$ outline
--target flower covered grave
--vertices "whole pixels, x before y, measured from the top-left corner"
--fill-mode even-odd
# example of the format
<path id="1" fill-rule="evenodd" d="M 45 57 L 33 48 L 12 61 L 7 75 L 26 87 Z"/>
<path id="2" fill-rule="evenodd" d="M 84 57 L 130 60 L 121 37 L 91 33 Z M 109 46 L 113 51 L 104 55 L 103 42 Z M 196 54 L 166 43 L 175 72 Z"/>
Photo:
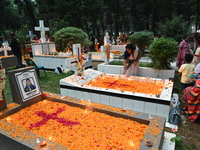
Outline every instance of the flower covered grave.
<path id="1" fill-rule="evenodd" d="M 48 144 L 44 145 L 53 149 L 63 149 L 63 146 L 73 150 L 85 148 L 86 149 L 136 149 L 140 149 L 145 150 L 150 148 L 145 144 L 149 141 L 153 143 L 152 148 L 158 149 L 162 149 L 162 144 L 164 124 L 164 118 L 155 116 L 151 117 L 151 118 L 146 114 L 134 112 L 130 110 L 126 110 L 112 107 L 105 105 L 94 103 L 65 96 L 55 95 L 47 92 L 48 96 L 43 100 L 21 110 L 18 105 L 17 107 L 1 114 L 0 127 L 0 133 L 20 142 L 34 149 L 41 149 L 40 145 L 35 141 L 40 140 L 44 140 Z M 12 111 L 12 113 L 8 112 Z"/>
<path id="2" fill-rule="evenodd" d="M 135 111 L 147 113 L 151 115 L 156 115 L 161 116 L 167 118 L 169 113 L 170 101 L 171 101 L 173 86 L 173 82 L 169 80 L 165 79 L 160 79 L 144 77 L 129 76 L 129 77 L 122 75 L 115 75 L 102 73 L 102 72 L 90 69 L 88 69 L 84 72 L 84 76 L 73 75 L 60 80 L 61 94 L 63 95 L 70 96 L 75 98 L 92 100 L 91 101 L 112 106 L 126 109 L 130 109 Z"/>

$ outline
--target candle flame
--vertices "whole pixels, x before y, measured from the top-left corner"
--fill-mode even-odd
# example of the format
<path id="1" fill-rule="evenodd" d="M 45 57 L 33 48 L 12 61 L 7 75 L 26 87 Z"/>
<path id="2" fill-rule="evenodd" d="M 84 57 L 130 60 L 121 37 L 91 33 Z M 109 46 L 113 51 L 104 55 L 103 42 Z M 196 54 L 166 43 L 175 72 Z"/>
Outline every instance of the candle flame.
<path id="1" fill-rule="evenodd" d="M 51 135 L 49 138 L 50 142 L 52 139 Z"/>
<path id="2" fill-rule="evenodd" d="M 131 141 L 130 144 L 131 146 L 135 146 L 134 142 Z"/>
<path id="3" fill-rule="evenodd" d="M 7 117 L 6 120 L 7 122 L 11 121 L 11 118 Z"/>

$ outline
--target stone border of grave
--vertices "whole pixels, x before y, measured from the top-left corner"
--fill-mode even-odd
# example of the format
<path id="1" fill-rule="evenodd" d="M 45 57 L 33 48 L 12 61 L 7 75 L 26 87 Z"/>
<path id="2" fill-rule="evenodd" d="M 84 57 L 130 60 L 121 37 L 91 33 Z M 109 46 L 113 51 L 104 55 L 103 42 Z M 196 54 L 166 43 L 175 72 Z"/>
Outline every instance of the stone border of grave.
<path id="1" fill-rule="evenodd" d="M 175 74 L 175 70 L 171 69 L 172 70 L 160 70 L 152 68 L 146 67 L 139 67 L 139 75 L 137 76 L 144 77 L 157 78 L 161 79 L 165 79 L 174 78 Z M 104 63 L 102 63 L 97 66 L 97 70 L 105 73 L 114 74 L 122 75 L 123 73 L 123 66 L 115 65 L 111 65 Z M 122 61 L 124 60 L 120 60 L 116 59 L 109 62 L 116 61 Z"/>
<path id="2" fill-rule="evenodd" d="M 152 115 L 152 116 L 147 115 L 149 114 L 142 113 L 138 113 L 134 115 L 130 115 L 125 112 L 124 113 L 120 113 L 106 110 L 107 109 L 102 109 L 93 107 L 88 105 L 84 105 L 79 103 L 80 99 L 74 99 L 70 97 L 50 93 L 46 92 L 47 96 L 44 98 L 47 100 L 58 102 L 65 103 L 72 106 L 79 107 L 81 108 L 108 114 L 117 117 L 121 117 L 127 119 L 131 119 L 138 122 L 146 124 L 148 124 L 148 127 L 145 134 L 141 144 L 140 146 L 140 150 L 148 150 L 152 148 L 160 150 L 162 150 L 162 147 L 164 139 L 165 118 Z M 0 148 L 5 148 L 6 146 L 6 150 L 14 150 L 12 149 L 19 150 L 23 149 L 30 150 L 34 149 L 39 145 L 37 144 L 36 143 L 36 139 L 39 138 L 42 140 L 48 140 L 38 136 L 25 130 L 13 126 L 14 129 L 24 132 L 30 135 L 35 138 L 24 139 L 20 136 L 15 138 L 11 137 L 12 133 L 8 133 L 4 132 L 0 127 L 0 139 L 1 143 Z M 35 103 L 37 101 L 29 101 L 31 102 L 24 104 L 26 105 L 19 106 L 11 110 L 4 112 L 0 115 L 0 119 L 1 119 L 10 115 L 18 111 Z M 63 150 L 68 148 L 53 142 L 50 143 L 56 144 L 55 145 L 54 149 L 61 149 Z M 146 146 L 146 141 L 150 141 L 154 144 L 151 148 Z M 154 136 L 151 131 L 152 131 L 152 128 L 156 129 L 159 133 L 158 135 Z M 0 121 L 0 125 L 1 123 L 10 124 L 1 120 Z M 36 100 L 40 102 L 41 99 Z"/>

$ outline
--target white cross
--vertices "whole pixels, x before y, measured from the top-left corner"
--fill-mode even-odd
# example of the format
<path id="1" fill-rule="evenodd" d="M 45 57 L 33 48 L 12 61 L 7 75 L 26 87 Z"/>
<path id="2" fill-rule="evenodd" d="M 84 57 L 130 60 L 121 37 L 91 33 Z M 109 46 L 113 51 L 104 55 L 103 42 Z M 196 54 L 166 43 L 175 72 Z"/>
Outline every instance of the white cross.
<path id="1" fill-rule="evenodd" d="M 44 23 L 43 20 L 39 20 L 39 24 L 40 26 L 39 27 L 35 27 L 36 32 L 37 31 L 40 31 L 41 37 L 41 39 L 42 43 L 46 43 L 45 32 L 45 31 L 49 31 L 49 27 L 44 27 Z"/>
<path id="2" fill-rule="evenodd" d="M 11 48 L 6 46 L 4 45 L 6 44 L 3 44 L 3 48 L 0 48 L 0 52 L 3 51 L 4 51 L 4 56 L 8 56 L 7 51 L 7 50 L 11 50 Z"/>

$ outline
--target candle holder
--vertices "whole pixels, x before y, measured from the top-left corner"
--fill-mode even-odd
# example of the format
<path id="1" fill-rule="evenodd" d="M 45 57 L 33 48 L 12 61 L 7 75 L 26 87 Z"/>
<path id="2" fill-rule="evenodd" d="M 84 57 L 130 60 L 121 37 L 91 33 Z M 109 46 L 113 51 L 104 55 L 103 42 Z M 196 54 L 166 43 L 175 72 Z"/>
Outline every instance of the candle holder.
<path id="1" fill-rule="evenodd" d="M 154 145 L 153 144 L 151 141 L 147 141 L 146 144 L 146 146 L 150 147 Z"/>

